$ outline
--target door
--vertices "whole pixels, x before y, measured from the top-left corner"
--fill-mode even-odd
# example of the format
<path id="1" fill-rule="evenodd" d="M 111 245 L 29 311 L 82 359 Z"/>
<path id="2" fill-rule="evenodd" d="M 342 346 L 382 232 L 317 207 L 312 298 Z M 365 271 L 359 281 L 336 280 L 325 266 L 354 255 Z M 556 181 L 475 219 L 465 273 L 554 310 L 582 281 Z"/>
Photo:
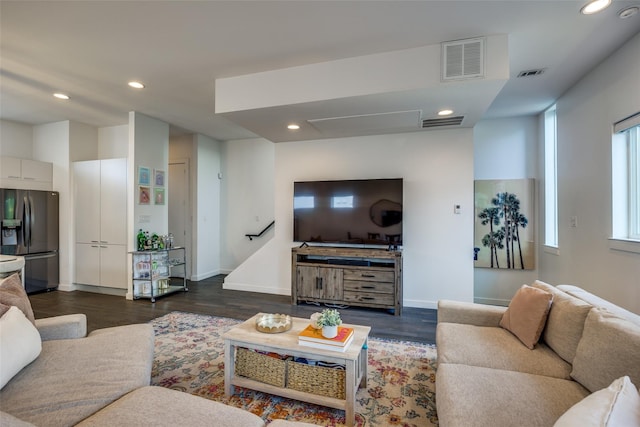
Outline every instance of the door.
<path id="1" fill-rule="evenodd" d="M 168 230 L 174 237 L 174 246 L 180 246 L 185 248 L 187 262 L 185 267 L 187 280 L 191 277 L 191 217 L 189 208 L 190 204 L 189 197 L 190 193 L 189 184 L 189 167 L 188 160 L 177 160 L 169 164 L 168 181 L 168 195 L 167 199 L 168 207 Z"/>
<path id="2" fill-rule="evenodd" d="M 100 160 L 88 161 L 74 162 L 73 166 L 74 174 L 74 194 L 75 214 L 76 242 L 89 243 L 99 243 L 100 237 L 100 221 L 101 217 L 100 206 Z"/>
<path id="3" fill-rule="evenodd" d="M 58 250 L 59 236 L 58 220 L 59 218 L 59 197 L 57 192 L 45 191 L 28 191 L 29 208 L 26 235 L 28 239 L 30 254 L 38 253 L 53 252 Z"/>
<path id="4" fill-rule="evenodd" d="M 76 272 L 75 283 L 89 285 L 100 286 L 100 249 L 99 244 L 95 243 L 91 244 L 83 243 L 76 243 Z"/>
<path id="5" fill-rule="evenodd" d="M 12 189 L 0 189 L 0 228 L 1 232 L 0 236 L 1 250 L 1 254 L 15 254 L 17 251 L 17 246 L 21 237 L 22 226 L 20 209 L 21 203 L 19 197 L 20 190 Z"/>
<path id="6" fill-rule="evenodd" d="M 59 284 L 59 258 L 57 253 L 42 253 L 44 254 L 28 255 L 25 256 L 25 289 L 28 294 L 57 288 Z"/>
<path id="7" fill-rule="evenodd" d="M 320 298 L 320 293 L 318 271 L 318 267 L 298 266 L 297 269 L 297 292 L 298 298 Z"/>
<path id="8" fill-rule="evenodd" d="M 127 289 L 127 253 L 125 245 L 100 245 L 100 285 L 102 286 L 114 288 Z"/>
<path id="9" fill-rule="evenodd" d="M 108 159 L 100 161 L 100 242 L 103 244 L 115 244 L 126 245 L 127 241 L 127 218 L 126 214 L 127 208 L 127 159 Z"/>
<path id="10" fill-rule="evenodd" d="M 343 270 L 339 268 L 318 267 L 304 266 L 297 266 L 297 290 L 298 298 L 308 298 L 328 300 L 343 300 Z"/>
<path id="11" fill-rule="evenodd" d="M 343 300 L 343 269 L 339 268 L 328 268 L 320 267 L 319 272 L 321 292 L 321 298 L 331 300 Z"/>

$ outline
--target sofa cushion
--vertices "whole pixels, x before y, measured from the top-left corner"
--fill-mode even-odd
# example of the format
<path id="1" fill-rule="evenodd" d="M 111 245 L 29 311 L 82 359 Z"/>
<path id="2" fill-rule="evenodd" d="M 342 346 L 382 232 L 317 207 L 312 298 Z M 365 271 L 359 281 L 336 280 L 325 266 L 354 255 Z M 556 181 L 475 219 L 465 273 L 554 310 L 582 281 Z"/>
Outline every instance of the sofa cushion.
<path id="1" fill-rule="evenodd" d="M 516 292 L 500 322 L 500 326 L 508 330 L 520 339 L 524 345 L 531 349 L 536 345 L 544 328 L 553 297 L 550 293 L 543 290 L 524 285 Z"/>
<path id="2" fill-rule="evenodd" d="M 607 309 L 610 312 L 617 316 L 628 320 L 640 326 L 640 315 L 635 314 L 616 305 L 589 292 L 583 289 L 573 285 L 558 285 L 557 288 L 567 293 L 588 303 L 593 306 Z"/>
<path id="3" fill-rule="evenodd" d="M 505 427 L 522 426 L 533 427 L 542 426 L 549 427 L 572 406 L 588 395 L 588 391 L 579 384 L 573 381 L 519 372 L 453 364 L 439 364 L 436 376 L 437 393 L 436 402 L 438 416 L 441 426 L 454 427 Z"/>
<path id="4" fill-rule="evenodd" d="M 586 319 L 582 338 L 578 345 L 571 375 L 577 381 L 593 392 L 606 387 L 616 379 L 628 375 L 634 384 L 640 384 L 640 326 L 614 315 L 602 308 L 592 308 Z"/>
<path id="5" fill-rule="evenodd" d="M 20 371 L 0 392 L 0 409 L 34 425 L 73 425 L 129 392 L 135 389 L 149 384 L 154 350 L 154 335 L 152 327 L 146 324 L 110 328 L 91 334 L 86 338 L 57 340 L 43 342 L 41 355 L 31 364 Z"/>
<path id="6" fill-rule="evenodd" d="M 567 362 L 572 363 L 580 339 L 582 335 L 585 320 L 588 314 L 591 309 L 591 305 L 560 290 L 551 285 L 540 281 L 536 281 L 531 286 L 544 290 L 553 294 L 553 303 L 550 309 L 542 338 L 545 343 Z"/>
<path id="7" fill-rule="evenodd" d="M 19 372 L 26 366 L 36 359 L 41 352 L 42 344 L 40 336 L 34 325 L 29 321 L 21 310 L 15 306 L 11 306 L 9 310 L 0 318 L 0 390 Z"/>
<path id="8" fill-rule="evenodd" d="M 178 391 L 154 386 L 148 386 L 136 390 L 126 395 L 78 424 L 78 427 L 147 426 L 161 427 L 188 426 L 234 427 L 260 427 L 265 426 L 263 420 L 252 413 L 201 397 Z"/>
<path id="9" fill-rule="evenodd" d="M 636 426 L 640 425 L 640 394 L 627 375 L 614 381 L 609 387 L 595 392 L 576 404 L 558 419 L 553 427 L 595 427 Z"/>
<path id="10" fill-rule="evenodd" d="M 22 282 L 18 274 L 17 273 L 0 280 L 0 316 L 8 310 L 10 306 L 16 306 L 23 312 L 29 321 L 35 325 L 35 320 L 33 311 L 27 295 L 23 287 Z"/>
<path id="11" fill-rule="evenodd" d="M 445 363 L 454 363 L 523 372 L 559 378 L 570 379 L 571 365 L 564 361 L 543 343 L 539 343 L 533 350 L 527 348 L 513 335 L 500 327 L 482 327 L 470 325 L 449 323 L 438 323 L 436 333 L 436 345 L 438 356 L 438 364 Z"/>

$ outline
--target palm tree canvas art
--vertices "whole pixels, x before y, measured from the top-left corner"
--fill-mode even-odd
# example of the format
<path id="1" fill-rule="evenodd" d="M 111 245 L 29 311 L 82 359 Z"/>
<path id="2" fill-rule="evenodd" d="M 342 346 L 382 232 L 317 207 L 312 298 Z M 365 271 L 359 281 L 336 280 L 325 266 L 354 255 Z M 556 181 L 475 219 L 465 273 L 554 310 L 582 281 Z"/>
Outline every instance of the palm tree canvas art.
<path id="1" fill-rule="evenodd" d="M 527 270 L 535 269 L 535 246 L 533 220 L 534 206 L 534 179 L 524 179 L 520 180 L 475 180 L 475 198 L 474 261 L 475 267 L 502 269 Z"/>

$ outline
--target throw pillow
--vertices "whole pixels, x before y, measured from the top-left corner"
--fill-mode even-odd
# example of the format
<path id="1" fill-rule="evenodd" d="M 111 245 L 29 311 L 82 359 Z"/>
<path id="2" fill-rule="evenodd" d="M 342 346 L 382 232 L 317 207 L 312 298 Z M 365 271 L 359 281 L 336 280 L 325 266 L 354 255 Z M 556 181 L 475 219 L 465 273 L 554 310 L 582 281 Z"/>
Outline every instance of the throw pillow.
<path id="1" fill-rule="evenodd" d="M 17 306 L 35 326 L 35 320 L 33 311 L 30 302 L 22 285 L 22 282 L 18 274 L 16 273 L 0 281 L 0 308 L 0 315 L 3 315 L 7 311 L 9 306 Z"/>
<path id="2" fill-rule="evenodd" d="M 640 425 L 640 394 L 627 375 L 615 380 L 609 387 L 600 390 L 588 396 L 573 406 L 556 421 L 553 427 L 581 427 L 636 426 Z"/>
<path id="3" fill-rule="evenodd" d="M 4 387 L 12 378 L 26 366 L 38 357 L 41 351 L 42 347 L 41 339 L 38 331 L 32 323 L 27 319 L 22 311 L 13 305 L 0 319 L 0 361 L 0 389 Z"/>
<path id="4" fill-rule="evenodd" d="M 544 328 L 553 298 L 551 293 L 524 284 L 516 293 L 511 301 L 500 322 L 500 326 L 508 330 L 513 334 L 526 346 L 531 350 L 536 345 Z"/>
<path id="5" fill-rule="evenodd" d="M 628 375 L 634 384 L 640 384 L 640 326 L 625 319 L 620 318 L 603 308 L 592 308 L 586 319 L 582 337 L 578 345 L 572 365 L 571 377 L 592 393 L 606 387 L 616 379 Z"/>

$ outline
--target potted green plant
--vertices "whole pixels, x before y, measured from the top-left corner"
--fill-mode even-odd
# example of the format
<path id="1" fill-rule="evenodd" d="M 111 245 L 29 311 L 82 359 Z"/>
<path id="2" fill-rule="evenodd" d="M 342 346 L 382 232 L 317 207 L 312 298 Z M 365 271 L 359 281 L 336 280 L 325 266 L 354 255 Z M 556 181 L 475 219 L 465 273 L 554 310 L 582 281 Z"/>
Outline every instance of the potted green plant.
<path id="1" fill-rule="evenodd" d="M 322 335 L 326 338 L 333 338 L 337 336 L 338 330 L 338 326 L 342 324 L 340 314 L 337 310 L 333 309 L 324 309 L 321 313 L 317 320 L 317 324 L 322 327 Z"/>

